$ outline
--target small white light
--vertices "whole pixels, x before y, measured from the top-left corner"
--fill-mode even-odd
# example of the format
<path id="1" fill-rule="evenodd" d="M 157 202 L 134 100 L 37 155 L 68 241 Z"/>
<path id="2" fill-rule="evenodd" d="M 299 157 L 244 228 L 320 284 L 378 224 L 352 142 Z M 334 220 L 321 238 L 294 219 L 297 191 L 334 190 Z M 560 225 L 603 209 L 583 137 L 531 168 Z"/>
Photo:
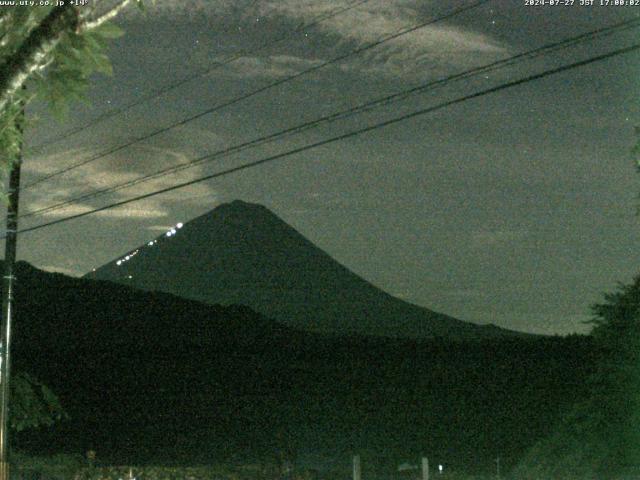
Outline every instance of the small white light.
<path id="1" fill-rule="evenodd" d="M 127 262 L 130 258 L 130 257 L 128 254 L 126 257 L 125 255 L 125 260 L 127 260 Z"/>
<path id="2" fill-rule="evenodd" d="M 176 234 L 176 229 L 171 229 L 171 233 L 174 234 Z"/>
<path id="3" fill-rule="evenodd" d="M 151 240 L 148 244 L 148 246 L 153 246 L 154 244 L 153 240 L 152 242 Z"/>
<path id="4" fill-rule="evenodd" d="M 119 267 L 122 263 L 122 260 L 119 260 L 116 262 Z"/>
<path id="5" fill-rule="evenodd" d="M 128 277 L 126 278 L 131 279 L 132 277 L 132 275 L 128 275 Z"/>
<path id="6" fill-rule="evenodd" d="M 183 227 L 183 223 L 179 223 L 175 226 L 179 229 Z"/>
<path id="7" fill-rule="evenodd" d="M 172 235 L 171 231 L 170 231 L 166 233 L 166 236 L 169 237 Z"/>
<path id="8" fill-rule="evenodd" d="M 440 473 L 442 473 L 443 469 L 443 468 L 442 464 L 439 464 L 438 467 Z"/>

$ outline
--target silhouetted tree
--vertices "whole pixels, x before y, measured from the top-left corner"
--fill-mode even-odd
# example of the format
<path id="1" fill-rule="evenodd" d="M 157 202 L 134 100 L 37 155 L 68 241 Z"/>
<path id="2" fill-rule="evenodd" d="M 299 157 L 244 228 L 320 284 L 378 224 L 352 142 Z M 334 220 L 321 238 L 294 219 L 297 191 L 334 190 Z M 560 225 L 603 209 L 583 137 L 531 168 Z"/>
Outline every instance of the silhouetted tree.
<path id="1" fill-rule="evenodd" d="M 30 375 L 23 373 L 18 373 L 12 380 L 12 389 L 11 393 L 12 397 L 10 421 L 11 427 L 17 431 L 44 426 L 49 426 L 67 416 L 62 407 L 56 395 L 45 385 Z"/>
<path id="2" fill-rule="evenodd" d="M 130 3 L 140 4 L 140 0 L 114 0 L 110 1 L 91 2 L 87 5 L 77 6 L 68 1 L 56 6 L 37 6 L 21 6 L 0 8 L 0 165 L 6 170 L 17 157 L 22 138 L 20 122 L 16 121 L 24 104 L 35 98 L 47 99 L 58 112 L 64 112 L 69 102 L 79 99 L 87 86 L 89 77 L 94 72 L 111 73 L 111 65 L 105 53 L 105 41 L 121 34 L 121 30 L 107 22 L 112 19 Z M 22 88 L 29 82 L 29 91 L 25 92 Z"/>
<path id="3" fill-rule="evenodd" d="M 640 275 L 629 285 L 620 286 L 617 292 L 605 295 L 605 301 L 592 307 L 594 314 L 592 335 L 598 355 L 597 369 L 590 378 L 587 398 L 579 400 L 553 435 L 534 446 L 514 473 L 514 478 L 585 479 L 615 478 L 630 469 L 640 469 Z"/>

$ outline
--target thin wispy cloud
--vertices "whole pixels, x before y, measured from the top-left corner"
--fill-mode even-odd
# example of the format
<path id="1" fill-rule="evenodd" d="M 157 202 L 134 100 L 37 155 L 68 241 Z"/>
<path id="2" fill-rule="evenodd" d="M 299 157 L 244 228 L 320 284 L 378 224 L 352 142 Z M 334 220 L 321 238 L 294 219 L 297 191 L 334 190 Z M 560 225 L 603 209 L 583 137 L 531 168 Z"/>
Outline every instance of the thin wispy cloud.
<path id="1" fill-rule="evenodd" d="M 159 13 L 176 18 L 199 16 L 225 25 L 234 24 L 247 28 L 261 19 L 271 25 L 280 25 L 281 33 L 292 32 L 304 25 L 314 24 L 306 33 L 310 36 L 325 38 L 319 43 L 338 48 L 339 52 L 373 43 L 384 37 L 453 11 L 433 2 L 426 6 L 416 0 L 400 0 L 396 1 L 374 0 L 333 16 L 330 14 L 350 6 L 354 3 L 346 0 L 270 0 L 255 2 L 249 0 L 237 2 L 219 1 L 191 1 L 189 9 L 170 0 L 160 0 L 155 7 Z M 340 63 L 344 70 L 358 71 L 370 75 L 423 77 L 427 74 L 440 73 L 453 67 L 469 67 L 507 54 L 509 49 L 505 44 L 488 34 L 462 27 L 455 17 L 449 20 L 428 25 Z M 299 42 L 292 40 L 278 46 L 279 52 L 263 58 L 249 56 L 235 62 L 233 67 L 236 71 L 277 77 L 289 74 L 304 66 L 304 62 L 315 63 L 317 59 L 292 57 L 287 61 L 287 48 Z M 330 17 L 322 21 L 316 21 L 325 16 Z"/>
<path id="2" fill-rule="evenodd" d="M 74 277 L 81 276 L 84 272 L 80 271 L 80 270 L 62 267 L 55 265 L 39 265 L 39 268 L 46 271 L 54 273 L 59 273 Z"/>
<path id="3" fill-rule="evenodd" d="M 314 67 L 323 63 L 323 60 L 313 59 L 307 59 L 295 56 L 287 55 L 274 55 L 265 57 L 252 56 L 242 57 L 228 65 L 226 72 L 239 77 L 258 77 L 279 78 L 291 76 Z"/>
<path id="4" fill-rule="evenodd" d="M 160 208 L 146 208 L 126 206 L 96 212 L 94 215 L 104 218 L 127 219 L 145 219 L 162 218 L 166 217 L 168 213 L 166 209 Z M 80 203 L 67 206 L 63 209 L 49 212 L 41 216 L 47 220 L 53 220 L 57 218 L 77 215 L 89 212 L 93 210 L 95 206 L 85 203 Z"/>
<path id="5" fill-rule="evenodd" d="M 417 65 L 430 65 L 435 67 L 450 66 L 468 66 L 488 57 L 493 58 L 506 53 L 508 49 L 502 43 L 486 34 L 469 30 L 450 22 L 434 23 L 399 37 L 380 47 L 373 49 L 363 56 L 352 60 L 348 63 L 365 71 L 393 75 L 414 70 Z M 422 12 L 418 7 L 418 2 L 385 2 L 377 0 L 369 2 L 358 8 L 319 23 L 313 29 L 337 39 L 340 44 L 367 45 L 407 28 L 428 20 L 436 15 Z M 333 0 L 324 0 L 309 2 L 301 2 L 294 0 L 275 0 L 260 3 L 261 13 L 266 16 L 278 15 L 299 22 L 310 22 L 315 18 L 333 11 L 338 8 L 348 6 L 348 2 L 337 2 Z"/>
<path id="6" fill-rule="evenodd" d="M 186 163 L 210 147 L 211 136 L 199 136 L 197 131 L 189 133 L 182 131 L 173 134 L 181 138 L 179 142 L 167 140 L 168 144 L 177 143 L 173 148 L 162 144 L 148 146 L 140 145 L 130 150 L 119 152 L 109 157 L 70 171 L 43 184 L 45 188 L 26 189 L 24 213 L 44 208 L 102 189 L 135 181 L 145 174 Z M 59 209 L 45 212 L 37 217 L 28 217 L 30 222 L 34 218 L 49 220 L 85 213 L 106 204 L 119 202 L 144 193 L 162 189 L 199 177 L 203 170 L 197 166 L 168 175 L 162 176 L 106 194 L 76 202 Z M 146 220 L 166 217 L 174 206 L 194 199 L 203 204 L 216 197 L 216 191 L 208 184 L 195 184 L 186 191 L 174 191 L 136 203 L 102 211 L 96 214 L 102 217 L 123 218 Z M 100 153 L 90 148 L 65 151 L 47 156 L 41 161 L 32 161 L 27 164 L 28 172 L 40 176 L 55 172 L 71 159 L 78 161 Z"/>

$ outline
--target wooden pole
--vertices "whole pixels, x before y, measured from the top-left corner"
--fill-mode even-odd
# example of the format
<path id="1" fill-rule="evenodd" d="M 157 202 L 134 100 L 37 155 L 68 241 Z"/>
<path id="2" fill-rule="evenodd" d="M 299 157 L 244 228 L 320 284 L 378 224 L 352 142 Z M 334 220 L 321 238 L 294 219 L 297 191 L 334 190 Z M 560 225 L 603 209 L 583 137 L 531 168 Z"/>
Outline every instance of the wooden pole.
<path id="1" fill-rule="evenodd" d="M 429 465 L 428 458 L 426 457 L 422 457 L 421 463 L 422 471 L 422 480 L 429 480 Z"/>
<path id="2" fill-rule="evenodd" d="M 355 455 L 353 458 L 353 480 L 361 480 L 361 460 L 359 455 Z"/>

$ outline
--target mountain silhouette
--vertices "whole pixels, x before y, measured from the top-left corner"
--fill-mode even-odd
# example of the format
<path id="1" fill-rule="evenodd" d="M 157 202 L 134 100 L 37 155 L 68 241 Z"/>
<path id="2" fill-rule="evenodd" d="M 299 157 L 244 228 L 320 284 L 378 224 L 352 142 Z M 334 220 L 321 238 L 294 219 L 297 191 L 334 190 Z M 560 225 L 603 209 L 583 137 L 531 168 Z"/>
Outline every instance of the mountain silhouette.
<path id="1" fill-rule="evenodd" d="M 588 338 L 517 336 L 463 341 L 327 335 L 293 329 L 256 313 L 246 306 L 208 305 L 165 293 L 149 292 L 110 282 L 82 279 L 41 271 L 21 262 L 16 268 L 15 315 L 12 331 L 12 369 L 31 374 L 55 391 L 70 418 L 47 429 L 20 432 L 15 438 L 15 447 L 36 453 L 97 451 L 99 461 L 108 464 L 206 464 L 213 461 L 268 461 L 284 449 L 331 458 L 347 458 L 352 451 L 378 452 L 374 458 L 416 457 L 429 451 L 433 458 L 445 458 L 448 465 L 481 470 L 491 466 L 497 450 L 505 467 L 515 462 L 533 443 L 549 434 L 560 414 L 585 393 L 585 378 L 592 370 L 594 350 Z"/>
<path id="2" fill-rule="evenodd" d="M 210 304 L 241 304 L 285 324 L 301 329 L 338 334 L 359 334 L 406 338 L 475 338 L 516 334 L 493 326 L 482 326 L 462 321 L 401 300 L 382 291 L 340 264 L 265 207 L 237 200 L 222 205 L 184 224 L 180 224 L 161 236 L 86 275 L 89 278 L 113 281 L 149 291 L 161 291 Z"/>

